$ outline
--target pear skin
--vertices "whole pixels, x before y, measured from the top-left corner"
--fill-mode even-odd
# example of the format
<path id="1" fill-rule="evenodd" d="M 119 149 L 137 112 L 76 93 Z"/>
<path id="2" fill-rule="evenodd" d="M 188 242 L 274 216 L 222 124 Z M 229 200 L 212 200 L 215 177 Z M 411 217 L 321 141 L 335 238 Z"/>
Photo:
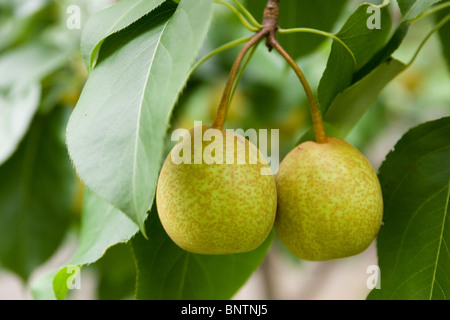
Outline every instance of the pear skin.
<path id="1" fill-rule="evenodd" d="M 180 247 L 189 252 L 203 254 L 230 254 L 250 251 L 260 246 L 268 236 L 273 226 L 277 205 L 277 195 L 274 175 L 261 175 L 261 168 L 270 168 L 262 153 L 245 138 L 232 132 L 217 129 L 223 137 L 223 141 L 215 151 L 211 152 L 211 144 L 215 139 L 201 142 L 200 148 L 194 149 L 194 128 L 171 151 L 162 168 L 158 182 L 156 202 L 159 216 L 162 224 L 169 237 Z M 173 162 L 172 152 L 180 153 L 184 143 L 188 144 L 183 150 L 192 150 L 186 159 L 191 159 L 191 164 Z M 223 163 L 212 162 L 223 147 Z M 227 154 L 234 158 L 234 164 L 226 163 Z M 204 134 L 210 127 L 202 125 L 200 133 Z M 245 147 L 246 153 L 237 152 L 238 146 Z M 234 140 L 234 144 L 227 143 L 227 138 Z M 201 158 L 203 163 L 194 163 Z"/>
<path id="2" fill-rule="evenodd" d="M 294 149 L 285 157 L 280 165 L 276 178 L 278 197 L 278 209 L 275 225 L 275 230 L 278 237 L 288 250 L 299 258 L 312 261 L 319 261 L 337 259 L 351 256 L 361 253 L 371 244 L 378 233 L 382 222 L 383 208 L 383 202 L 381 188 L 376 173 L 367 159 L 354 147 L 342 139 L 329 137 L 326 143 L 319 144 L 311 141 L 305 142 Z"/>

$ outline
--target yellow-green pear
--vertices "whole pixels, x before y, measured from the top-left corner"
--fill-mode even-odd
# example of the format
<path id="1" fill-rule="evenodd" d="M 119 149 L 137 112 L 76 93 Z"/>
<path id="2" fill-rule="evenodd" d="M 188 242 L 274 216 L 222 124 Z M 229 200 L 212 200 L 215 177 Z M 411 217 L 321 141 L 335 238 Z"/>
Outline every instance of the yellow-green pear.
<path id="1" fill-rule="evenodd" d="M 189 252 L 203 254 L 227 254 L 251 251 L 262 244 L 272 229 L 276 213 L 277 197 L 274 174 L 267 174 L 271 169 L 261 152 L 245 138 L 231 131 L 220 130 L 205 126 L 198 126 L 189 131 L 171 151 L 162 168 L 158 182 L 156 203 L 161 222 L 169 237 L 180 247 Z"/>
<path id="2" fill-rule="evenodd" d="M 383 208 L 382 194 L 378 178 L 370 163 L 354 146 L 339 138 L 328 137 L 326 143 L 306 142 L 298 146 L 285 157 L 280 165 L 276 178 L 278 197 L 278 209 L 275 225 L 276 234 L 288 250 L 296 256 L 305 260 L 320 261 L 348 257 L 358 254 L 367 249 L 378 233 L 382 222 Z"/>

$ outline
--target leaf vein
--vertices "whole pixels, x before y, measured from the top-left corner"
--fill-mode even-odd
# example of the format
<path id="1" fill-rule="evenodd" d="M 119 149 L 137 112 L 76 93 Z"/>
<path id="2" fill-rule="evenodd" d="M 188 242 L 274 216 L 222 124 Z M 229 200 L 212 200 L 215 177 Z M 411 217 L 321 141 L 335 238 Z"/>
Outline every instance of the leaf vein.
<path id="1" fill-rule="evenodd" d="M 450 179 L 449 182 L 447 186 L 448 189 L 446 202 L 444 212 L 441 230 L 440 239 L 438 248 L 436 256 L 434 272 L 433 273 L 433 277 L 431 285 L 430 295 L 429 299 L 431 300 L 433 291 L 434 284 L 435 282 L 437 283 L 436 279 L 437 267 L 439 262 L 440 252 L 441 247 L 443 238 L 444 230 L 446 219 L 448 212 L 448 207 L 450 196 Z"/>
<path id="2" fill-rule="evenodd" d="M 399 260 L 400 254 L 404 245 L 405 238 L 412 223 L 412 222 L 417 214 L 426 204 L 438 195 L 449 186 L 445 186 L 439 190 L 434 194 L 423 202 L 414 212 L 409 220 L 404 232 L 403 232 L 401 241 L 400 242 L 399 248 L 397 251 L 395 262 L 394 266 L 393 266 L 392 270 L 396 270 Z"/>

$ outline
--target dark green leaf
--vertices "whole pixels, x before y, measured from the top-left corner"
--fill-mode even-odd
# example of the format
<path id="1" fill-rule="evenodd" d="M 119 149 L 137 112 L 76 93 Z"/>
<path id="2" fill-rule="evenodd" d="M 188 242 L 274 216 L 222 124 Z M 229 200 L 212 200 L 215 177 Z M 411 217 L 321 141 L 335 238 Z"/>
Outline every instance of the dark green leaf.
<path id="1" fill-rule="evenodd" d="M 147 232 L 149 240 L 144 239 L 140 233 L 132 240 L 132 244 L 137 266 L 137 299 L 205 299 L 209 300 L 222 299 L 230 299 L 246 281 L 249 277 L 259 266 L 272 242 L 273 237 L 272 233 L 265 242 L 256 250 L 246 253 L 226 255 L 202 255 L 189 253 L 179 248 L 166 234 L 159 220 L 158 213 L 154 210 L 150 213 L 147 223 Z"/>
<path id="2" fill-rule="evenodd" d="M 389 59 L 393 53 L 397 50 L 403 41 L 407 34 L 409 29 L 410 24 L 406 22 L 402 22 L 397 28 L 388 42 L 381 50 L 376 53 L 372 59 L 359 70 L 354 74 L 352 82 L 353 83 L 357 82 L 373 70 L 383 62 Z"/>
<path id="3" fill-rule="evenodd" d="M 322 112 L 325 113 L 337 94 L 343 91 L 351 84 L 354 73 L 367 62 L 386 44 L 386 40 L 390 32 L 392 23 L 389 8 L 389 1 L 380 6 L 375 6 L 367 3 L 360 6 L 348 19 L 337 35 L 350 49 L 354 54 L 356 58 L 356 66 L 351 56 L 343 46 L 339 42 L 334 42 L 332 48 L 324 73 L 319 85 L 318 92 L 318 99 Z M 380 29 L 372 29 L 368 28 L 368 21 L 374 14 L 367 11 L 372 6 L 380 9 Z"/>
<path id="4" fill-rule="evenodd" d="M 294 1 L 282 1 L 280 4 L 280 12 L 279 23 L 280 27 L 285 29 L 290 28 L 313 28 L 324 31 L 331 32 L 348 0 L 296 0 Z M 281 35 L 278 36 L 281 44 L 292 57 L 297 58 L 310 53 L 316 49 L 325 39 L 323 36 L 301 33 Z M 248 8 L 256 17 L 261 18 L 267 1 L 255 0 L 247 0 Z"/>
<path id="5" fill-rule="evenodd" d="M 151 206 L 155 191 L 157 179 L 164 153 L 164 141 L 171 113 L 178 96 L 186 82 L 190 68 L 206 36 L 212 13 L 212 2 L 208 0 L 184 0 L 178 7 L 171 2 L 167 2 L 126 29 L 108 38 L 103 44 L 96 68 L 92 71 L 70 120 L 67 132 L 67 141 L 70 153 L 79 174 L 86 184 L 101 197 L 107 200 L 126 214 L 143 229 L 144 221 Z"/>
<path id="6" fill-rule="evenodd" d="M 440 299 L 447 300 L 450 296 L 450 253 L 448 245 L 450 241 L 450 211 L 449 207 L 450 189 L 450 117 L 448 117 L 426 123 L 409 131 L 398 143 L 395 148 L 387 157 L 380 169 L 379 178 L 382 186 L 385 209 L 382 227 L 377 239 L 379 264 L 381 272 L 381 289 L 372 291 L 368 299 L 394 299 L 398 300 L 409 299 L 417 300 L 428 299 Z"/>
<path id="7" fill-rule="evenodd" d="M 0 258 L 2 265 L 10 269 L 25 279 L 39 266 L 53 254 L 60 244 L 71 221 L 74 217 L 75 179 L 74 171 L 67 154 L 67 150 L 64 143 L 63 131 L 68 119 L 68 110 L 59 108 L 46 117 L 38 116 L 34 121 L 27 136 L 22 142 L 14 155 L 0 167 Z"/>
<path id="8" fill-rule="evenodd" d="M 397 0 L 399 6 L 403 16 L 403 20 L 407 21 L 415 18 L 425 11 L 427 9 L 432 5 L 442 0 Z"/>
<path id="9" fill-rule="evenodd" d="M 443 54 L 446 60 L 450 72 L 450 22 L 447 22 L 445 25 L 440 28 L 439 33 L 439 37 L 441 41 L 442 48 Z M 445 17 L 450 14 L 450 8 L 448 8 L 438 12 L 436 22 L 440 21 Z M 444 2 L 448 2 L 450 1 L 446 1 Z"/>
<path id="10" fill-rule="evenodd" d="M 81 46 L 84 60 L 89 69 L 92 68 L 94 60 L 104 40 L 109 36 L 127 27 L 144 16 L 149 13 L 162 4 L 165 0 L 122 0 L 115 4 L 92 15 L 88 21 L 83 31 Z"/>
<path id="11" fill-rule="evenodd" d="M 135 292 L 136 273 L 135 268 L 134 258 L 130 250 L 130 245 L 126 244 L 118 244 L 107 251 L 106 253 L 96 264 L 99 275 L 98 294 L 98 298 L 101 300 L 118 300 L 130 298 L 134 298 Z"/>

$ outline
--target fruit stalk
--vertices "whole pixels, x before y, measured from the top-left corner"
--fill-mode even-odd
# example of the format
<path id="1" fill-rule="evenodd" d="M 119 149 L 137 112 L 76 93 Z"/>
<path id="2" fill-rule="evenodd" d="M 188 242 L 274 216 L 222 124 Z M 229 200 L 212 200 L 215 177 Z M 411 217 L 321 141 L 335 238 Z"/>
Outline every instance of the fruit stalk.
<path id="1" fill-rule="evenodd" d="M 230 72 L 229 77 L 224 90 L 215 119 L 213 123 L 212 127 L 218 129 L 222 129 L 225 119 L 234 82 L 238 71 L 243 59 L 249 50 L 268 34 L 269 30 L 270 29 L 264 28 L 256 34 L 243 48 L 239 53 L 234 63 Z"/>
<path id="2" fill-rule="evenodd" d="M 250 49 L 265 37 L 272 33 L 275 33 L 278 28 L 278 21 L 279 11 L 278 4 L 280 0 L 269 0 L 264 11 L 263 22 L 263 27 L 243 48 L 239 53 L 232 67 L 221 99 L 217 113 L 214 121 L 212 127 L 218 129 L 222 129 L 226 116 L 234 83 L 236 78 L 239 67 L 241 64 L 244 57 Z M 267 45 L 270 51 L 272 48 L 267 41 Z"/>
<path id="3" fill-rule="evenodd" d="M 228 107 L 230 103 L 230 99 L 237 73 L 243 59 L 249 50 L 265 37 L 267 38 L 266 45 L 270 51 L 274 48 L 279 52 L 292 68 L 300 80 L 308 99 L 313 125 L 317 143 L 326 143 L 327 140 L 325 132 L 321 113 L 313 93 L 309 84 L 300 68 L 290 56 L 278 42 L 276 38 L 276 34 L 278 30 L 279 4 L 280 0 L 268 0 L 264 13 L 262 24 L 263 28 L 254 36 L 250 40 L 239 53 L 231 69 L 227 83 L 223 93 L 215 119 L 212 126 L 213 128 L 222 129 L 225 119 Z"/>
<path id="4" fill-rule="evenodd" d="M 268 43 L 278 51 L 281 55 L 288 63 L 294 71 L 298 77 L 306 93 L 309 104 L 315 134 L 317 143 L 326 143 L 327 140 L 324 128 L 322 116 L 314 95 L 309 84 L 300 68 L 290 56 L 278 42 L 275 37 L 275 33 L 270 33 L 268 36 Z"/>

